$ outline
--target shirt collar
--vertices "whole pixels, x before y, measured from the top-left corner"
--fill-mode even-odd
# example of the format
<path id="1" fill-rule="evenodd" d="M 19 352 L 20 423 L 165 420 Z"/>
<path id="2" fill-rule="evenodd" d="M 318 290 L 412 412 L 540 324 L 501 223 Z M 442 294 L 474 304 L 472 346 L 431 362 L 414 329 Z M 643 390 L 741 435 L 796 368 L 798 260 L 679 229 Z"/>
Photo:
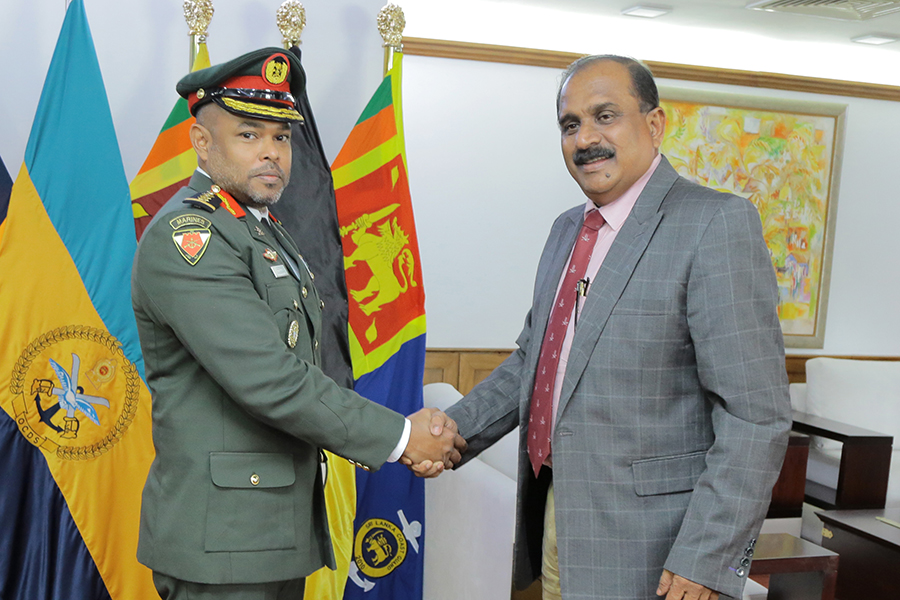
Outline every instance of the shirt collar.
<path id="1" fill-rule="evenodd" d="M 260 209 L 258 209 L 248 205 L 243 206 L 248 210 L 261 222 L 267 219 L 269 214 L 268 208 L 264 206 Z M 212 180 L 211 176 L 203 169 L 198 166 L 197 171 L 211 180 Z"/>
<path id="2" fill-rule="evenodd" d="M 584 210 L 585 215 L 591 210 L 597 208 L 606 222 L 613 230 L 618 231 L 622 226 L 635 205 L 637 200 L 661 161 L 662 153 L 657 153 L 648 170 L 621 196 L 609 204 L 598 207 L 588 198 Z"/>

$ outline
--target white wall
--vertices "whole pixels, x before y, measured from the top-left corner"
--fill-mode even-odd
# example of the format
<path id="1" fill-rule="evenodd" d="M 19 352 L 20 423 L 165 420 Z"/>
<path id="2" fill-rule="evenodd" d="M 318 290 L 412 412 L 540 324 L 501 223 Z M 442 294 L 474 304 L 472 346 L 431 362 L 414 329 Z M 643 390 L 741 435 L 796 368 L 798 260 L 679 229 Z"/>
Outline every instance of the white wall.
<path id="1" fill-rule="evenodd" d="M 430 347 L 512 347 L 529 306 L 536 262 L 554 217 L 568 207 L 584 202 L 583 196 L 566 171 L 560 154 L 554 107 L 558 72 L 553 69 L 420 57 L 406 57 L 404 91 L 408 157 L 427 294 Z M 895 185 L 896 141 L 900 136 L 900 106 L 890 102 L 660 79 L 661 85 L 772 97 L 845 103 L 849 106 L 839 196 L 824 354 L 900 355 L 900 322 L 896 308 L 900 290 L 900 204 Z"/>
<path id="2" fill-rule="evenodd" d="M 551 69 L 408 56 L 405 60 L 404 96 L 410 177 L 417 218 L 429 313 L 429 347 L 512 347 L 529 304 L 535 265 L 553 217 L 584 198 L 563 169 L 553 111 L 557 72 Z M 900 84 L 894 53 L 766 39 L 766 53 L 745 51 L 755 40 L 733 32 L 704 32 L 631 19 L 597 19 L 501 2 L 401 0 L 407 14 L 407 35 L 589 52 L 612 51 L 654 60 Z M 900 108 L 896 103 L 747 89 L 747 94 L 843 102 L 849 104 L 824 353 L 900 355 L 900 322 L 894 309 L 900 290 L 900 204 L 893 183 L 900 126 Z M 128 177 L 133 178 L 176 99 L 174 85 L 187 69 L 188 40 L 179 0 L 85 0 Z M 305 0 L 309 22 L 302 42 L 310 96 L 329 158 L 334 157 L 381 78 L 382 48 L 373 20 L 383 0 Z M 18 173 L 43 81 L 64 15 L 65 0 L 0 1 L 0 75 L 6 93 L 0 95 L 0 154 L 14 177 Z M 209 50 L 215 63 L 260 46 L 281 44 L 273 19 L 279 0 L 215 0 L 216 13 L 210 29 Z M 661 80 L 666 85 L 735 91 L 730 87 Z"/>

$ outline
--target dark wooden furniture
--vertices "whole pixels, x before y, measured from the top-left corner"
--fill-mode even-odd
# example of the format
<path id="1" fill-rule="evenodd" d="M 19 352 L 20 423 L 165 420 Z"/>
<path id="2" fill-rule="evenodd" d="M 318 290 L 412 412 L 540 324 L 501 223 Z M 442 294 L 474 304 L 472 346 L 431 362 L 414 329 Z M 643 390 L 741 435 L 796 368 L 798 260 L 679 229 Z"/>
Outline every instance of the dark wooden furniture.
<path id="1" fill-rule="evenodd" d="M 796 432 L 791 432 L 788 446 L 780 474 L 773 488 L 772 497 L 766 518 L 798 518 L 802 516 L 802 507 L 805 495 L 806 473 L 809 450 L 809 437 Z"/>
<path id="2" fill-rule="evenodd" d="M 767 600 L 834 600 L 838 573 L 839 557 L 837 553 L 791 535 L 783 533 L 761 534 L 758 539 L 750 572 L 750 576 L 769 575 Z"/>
<path id="3" fill-rule="evenodd" d="M 804 413 L 793 411 L 793 430 L 808 435 L 814 435 L 838 441 L 843 444 L 837 488 L 832 488 L 807 480 L 805 493 L 806 502 L 827 510 L 884 508 L 885 504 L 893 440 L 891 436 Z"/>
<path id="4" fill-rule="evenodd" d="M 840 554 L 841 568 L 837 578 L 836 596 L 842 600 L 884 600 L 900 598 L 900 529 L 876 519 L 880 516 L 900 523 L 900 509 L 877 509 L 875 510 L 829 511 L 817 513 L 823 523 L 823 546 Z"/>

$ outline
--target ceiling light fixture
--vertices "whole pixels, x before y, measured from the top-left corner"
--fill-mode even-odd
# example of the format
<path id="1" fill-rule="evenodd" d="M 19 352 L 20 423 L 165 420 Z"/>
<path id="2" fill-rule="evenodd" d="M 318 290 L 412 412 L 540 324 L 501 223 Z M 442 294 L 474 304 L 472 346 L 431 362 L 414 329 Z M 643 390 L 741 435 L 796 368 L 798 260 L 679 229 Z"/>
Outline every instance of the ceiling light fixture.
<path id="1" fill-rule="evenodd" d="M 873 45 L 881 45 L 896 42 L 899 38 L 895 36 L 884 34 L 868 34 L 851 38 L 851 41 L 857 43 Z"/>
<path id="2" fill-rule="evenodd" d="M 626 8 L 621 11 L 623 15 L 646 18 L 655 18 L 669 13 L 672 9 L 668 7 L 653 5 L 646 5 L 642 4 Z"/>

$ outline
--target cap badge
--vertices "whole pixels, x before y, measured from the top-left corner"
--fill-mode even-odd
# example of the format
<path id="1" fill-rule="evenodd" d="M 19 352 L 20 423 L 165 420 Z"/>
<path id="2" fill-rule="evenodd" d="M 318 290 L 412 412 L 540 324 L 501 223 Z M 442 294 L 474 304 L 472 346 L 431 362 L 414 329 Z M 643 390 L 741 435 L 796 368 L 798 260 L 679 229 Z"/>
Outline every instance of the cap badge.
<path id="1" fill-rule="evenodd" d="M 265 63 L 263 69 L 263 77 L 269 84 L 276 85 L 282 84 L 287 78 L 289 71 L 289 63 L 284 55 L 278 54 L 268 59 Z"/>
<path id="2" fill-rule="evenodd" d="M 266 248 L 266 249 L 263 254 L 264 257 L 269 260 L 273 262 L 277 260 L 278 256 L 276 252 L 270 248 Z"/>
<path id="3" fill-rule="evenodd" d="M 199 88 L 196 92 L 196 96 L 198 100 L 202 99 L 205 97 L 206 93 L 204 89 L 203 88 Z"/>

